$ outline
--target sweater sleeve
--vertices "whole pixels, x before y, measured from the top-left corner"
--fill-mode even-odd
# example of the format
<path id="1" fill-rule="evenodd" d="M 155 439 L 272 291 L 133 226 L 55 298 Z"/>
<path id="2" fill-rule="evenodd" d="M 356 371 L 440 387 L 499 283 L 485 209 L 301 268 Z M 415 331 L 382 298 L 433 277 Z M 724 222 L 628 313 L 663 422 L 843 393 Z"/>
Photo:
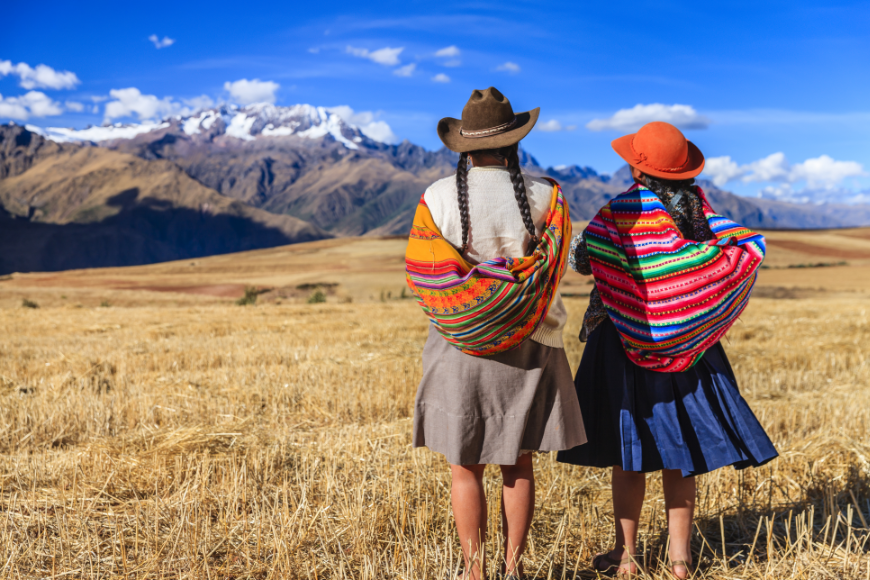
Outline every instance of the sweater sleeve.
<path id="1" fill-rule="evenodd" d="M 592 271 L 588 253 L 585 234 L 585 229 L 582 233 L 574 236 L 571 242 L 568 261 L 571 268 L 575 271 L 583 275 L 591 275 Z"/>

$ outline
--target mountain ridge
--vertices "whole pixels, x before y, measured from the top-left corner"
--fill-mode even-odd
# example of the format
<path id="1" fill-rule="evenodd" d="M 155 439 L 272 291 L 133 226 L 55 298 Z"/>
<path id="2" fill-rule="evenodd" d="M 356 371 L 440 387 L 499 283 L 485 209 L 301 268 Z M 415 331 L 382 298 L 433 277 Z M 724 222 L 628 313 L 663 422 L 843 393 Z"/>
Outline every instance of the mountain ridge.
<path id="1" fill-rule="evenodd" d="M 383 128 L 370 118 L 364 128 L 345 119 L 336 108 L 260 105 L 245 107 L 221 107 L 136 125 L 114 125 L 83 130 L 23 128 L 11 123 L 0 128 L 0 248 L 16 248 L 0 262 L 0 271 L 136 264 L 263 247 L 336 236 L 405 235 L 420 197 L 431 183 L 454 173 L 458 155 L 445 149 L 431 151 L 409 142 L 387 143 Z M 847 227 L 870 223 L 870 206 L 813 206 L 741 197 L 699 180 L 716 211 L 749 227 L 786 229 Z M 576 221 L 589 220 L 604 204 L 632 184 L 627 165 L 610 176 L 581 165 L 542 167 L 532 155 L 521 149 L 521 162 L 525 172 L 558 180 Z M 49 250 L 41 238 L 55 239 L 63 251 Z"/>

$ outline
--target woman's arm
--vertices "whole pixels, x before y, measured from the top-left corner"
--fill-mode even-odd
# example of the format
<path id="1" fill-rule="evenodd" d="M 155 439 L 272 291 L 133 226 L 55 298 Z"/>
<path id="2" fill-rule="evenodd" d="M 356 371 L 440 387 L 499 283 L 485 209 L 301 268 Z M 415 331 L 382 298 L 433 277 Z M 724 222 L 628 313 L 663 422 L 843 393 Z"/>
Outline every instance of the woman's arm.
<path id="1" fill-rule="evenodd" d="M 586 241 L 585 230 L 580 234 L 574 236 L 571 242 L 568 259 L 570 267 L 575 271 L 583 275 L 591 275 L 592 271 Z"/>

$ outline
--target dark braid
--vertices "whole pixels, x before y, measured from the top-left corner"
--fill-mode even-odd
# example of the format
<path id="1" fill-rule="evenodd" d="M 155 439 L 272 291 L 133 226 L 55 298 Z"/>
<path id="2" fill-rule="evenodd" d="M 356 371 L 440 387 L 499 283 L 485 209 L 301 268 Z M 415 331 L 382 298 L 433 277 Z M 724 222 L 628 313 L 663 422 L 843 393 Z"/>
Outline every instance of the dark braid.
<path id="1" fill-rule="evenodd" d="M 456 174 L 456 184 L 461 223 L 462 231 L 462 246 L 460 252 L 462 256 L 466 253 L 468 246 L 469 229 L 470 225 L 468 183 L 467 179 L 468 167 L 468 153 L 461 153 L 458 162 Z"/>
<path id="2" fill-rule="evenodd" d="M 498 149 L 474 151 L 469 153 L 461 153 L 457 167 L 456 176 L 456 184 L 462 230 L 462 240 L 461 255 L 467 252 L 470 223 L 468 203 L 469 198 L 467 177 L 468 173 L 468 154 L 485 154 L 502 160 L 506 160 L 515 196 L 523 222 L 531 237 L 527 251 L 527 255 L 531 255 L 539 243 L 527 196 L 525 184 L 521 171 L 518 153 L 518 144 L 509 146 Z"/>
<path id="3" fill-rule="evenodd" d="M 661 198 L 667 198 L 665 203 L 669 202 L 671 198 L 679 192 L 684 191 L 688 193 L 693 193 L 694 178 L 679 180 L 669 180 L 655 177 L 645 174 L 646 186 Z"/>
<path id="4" fill-rule="evenodd" d="M 656 194 L 668 210 L 677 227 L 686 239 L 691 239 L 697 241 L 705 241 L 715 238 L 712 232 L 703 210 L 702 204 L 697 192 L 693 178 L 682 180 L 669 180 L 645 175 L 645 185 Z M 680 191 L 685 193 L 674 207 L 669 207 L 675 197 Z"/>
<path id="5" fill-rule="evenodd" d="M 511 146 L 505 151 L 508 162 L 508 168 L 516 199 L 524 224 L 531 237 L 527 251 L 527 255 L 531 255 L 534 251 L 539 243 L 534 222 L 532 218 L 523 176 L 520 168 L 520 164 L 518 154 L 518 144 Z"/>

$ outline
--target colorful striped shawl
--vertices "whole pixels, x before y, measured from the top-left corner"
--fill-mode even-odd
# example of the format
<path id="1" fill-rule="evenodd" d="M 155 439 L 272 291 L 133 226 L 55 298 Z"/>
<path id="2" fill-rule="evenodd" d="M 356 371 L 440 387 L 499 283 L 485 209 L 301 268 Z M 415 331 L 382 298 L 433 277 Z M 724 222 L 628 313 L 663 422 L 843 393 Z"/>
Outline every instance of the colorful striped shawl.
<path id="1" fill-rule="evenodd" d="M 617 327 L 628 357 L 637 365 L 654 371 L 677 372 L 691 368 L 709 347 L 719 341 L 745 308 L 765 252 L 764 238 L 714 212 L 699 187 L 703 210 L 716 239 L 704 242 L 685 240 L 659 198 L 647 188 L 636 185 L 603 207 L 586 229 L 586 240 L 596 286 L 610 317 Z"/>
<path id="2" fill-rule="evenodd" d="M 557 183 L 551 180 L 554 186 L 553 197 L 539 245 L 532 256 L 516 258 L 498 258 L 475 265 L 466 262 L 457 250 L 442 237 L 423 198 L 418 205 L 410 234 L 406 255 L 407 283 L 438 332 L 449 342 L 467 354 L 479 356 L 491 355 L 517 347 L 533 333 L 545 317 L 565 269 L 567 254 L 567 242 L 572 234 L 567 204 Z"/>

